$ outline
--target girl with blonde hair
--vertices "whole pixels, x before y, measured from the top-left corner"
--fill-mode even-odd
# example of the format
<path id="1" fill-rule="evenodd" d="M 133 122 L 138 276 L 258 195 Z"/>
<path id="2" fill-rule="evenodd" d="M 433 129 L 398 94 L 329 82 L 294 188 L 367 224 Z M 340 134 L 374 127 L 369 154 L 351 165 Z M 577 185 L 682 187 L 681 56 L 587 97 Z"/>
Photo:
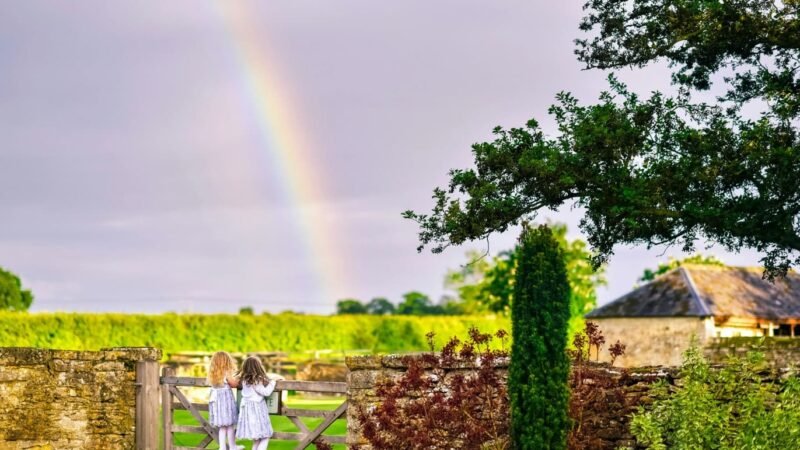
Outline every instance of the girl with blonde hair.
<path id="1" fill-rule="evenodd" d="M 218 440 L 220 450 L 236 450 L 235 433 L 235 427 L 238 418 L 236 400 L 232 388 L 239 387 L 239 381 L 235 376 L 237 369 L 237 363 L 229 353 L 222 351 L 217 351 L 212 357 L 209 363 L 207 380 L 211 386 L 209 401 L 209 424 L 219 429 Z"/>

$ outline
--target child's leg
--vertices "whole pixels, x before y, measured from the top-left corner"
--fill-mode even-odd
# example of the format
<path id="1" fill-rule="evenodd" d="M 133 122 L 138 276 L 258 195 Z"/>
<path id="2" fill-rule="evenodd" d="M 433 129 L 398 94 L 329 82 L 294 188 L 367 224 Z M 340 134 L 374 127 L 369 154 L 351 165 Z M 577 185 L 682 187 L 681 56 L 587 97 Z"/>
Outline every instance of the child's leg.
<path id="1" fill-rule="evenodd" d="M 227 432 L 227 427 L 220 427 L 218 430 L 218 434 L 219 450 L 227 450 L 227 444 L 226 446 L 227 438 L 226 440 Z"/>
<path id="2" fill-rule="evenodd" d="M 227 426 L 228 430 L 227 434 L 228 440 L 228 446 L 229 450 L 237 450 L 235 439 L 235 426 L 232 425 L 228 427 Z"/>
<path id="3" fill-rule="evenodd" d="M 267 450 L 269 438 L 265 438 L 260 441 L 258 445 L 257 450 Z M 254 450 L 257 448 L 255 447 L 254 447 Z"/>

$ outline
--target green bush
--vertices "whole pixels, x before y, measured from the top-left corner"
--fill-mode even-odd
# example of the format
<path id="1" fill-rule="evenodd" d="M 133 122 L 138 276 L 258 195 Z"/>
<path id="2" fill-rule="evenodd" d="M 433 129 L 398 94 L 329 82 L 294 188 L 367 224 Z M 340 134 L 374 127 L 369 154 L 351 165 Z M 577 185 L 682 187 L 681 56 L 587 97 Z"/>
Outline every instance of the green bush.
<path id="1" fill-rule="evenodd" d="M 355 315 L 323 316 L 292 314 L 264 315 L 184 314 L 139 315 L 129 314 L 31 313 L 0 312 L 0 346 L 17 346 L 85 350 L 95 350 L 106 347 L 127 346 L 151 346 L 160 348 L 167 354 L 183 351 L 214 351 L 220 349 L 237 352 L 257 351 L 261 350 L 295 352 L 323 349 L 344 350 L 365 349 L 384 352 L 423 350 L 427 348 L 425 334 L 432 330 L 436 331 L 442 342 L 452 336 L 466 337 L 471 326 L 492 331 L 508 327 L 508 321 L 502 318 L 461 316 L 411 317 Z"/>
<path id="2" fill-rule="evenodd" d="M 536 229 L 525 229 L 520 238 L 519 258 L 516 276 L 514 299 L 511 306 L 512 330 L 512 346 L 508 385 L 511 404 L 511 436 L 514 448 L 518 450 L 565 450 L 569 421 L 567 412 L 569 395 L 567 382 L 569 363 L 566 352 L 568 324 L 570 317 L 570 293 L 563 253 L 549 228 L 543 226 Z"/>
<path id="3" fill-rule="evenodd" d="M 0 310 L 23 311 L 28 310 L 33 301 L 33 296 L 30 290 L 23 289 L 20 278 L 15 274 L 0 267 Z"/>
<path id="4" fill-rule="evenodd" d="M 648 410 L 642 409 L 632 418 L 631 429 L 639 443 L 653 450 L 679 450 L 700 449 L 745 450 L 787 449 L 800 447 L 800 379 L 795 374 L 784 382 L 764 382 L 761 372 L 765 367 L 763 355 L 752 351 L 745 359 L 733 359 L 721 369 L 712 369 L 696 347 L 687 351 L 682 369 L 681 386 L 670 395 L 670 386 L 663 381 L 653 387 L 656 400 Z"/>

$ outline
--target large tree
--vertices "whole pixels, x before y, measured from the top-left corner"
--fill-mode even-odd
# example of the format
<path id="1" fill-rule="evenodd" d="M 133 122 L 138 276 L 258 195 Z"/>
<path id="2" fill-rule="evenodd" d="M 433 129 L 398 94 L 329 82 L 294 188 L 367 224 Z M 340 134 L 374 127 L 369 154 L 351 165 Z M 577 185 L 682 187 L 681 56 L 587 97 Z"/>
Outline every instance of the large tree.
<path id="1" fill-rule="evenodd" d="M 33 296 L 30 290 L 23 289 L 20 278 L 15 274 L 0 267 L 0 310 L 23 311 L 27 311 L 33 302 Z"/>
<path id="2" fill-rule="evenodd" d="M 679 92 L 672 97 L 656 92 L 642 99 L 610 75 L 610 88 L 595 105 L 582 105 L 569 93 L 561 93 L 550 111 L 558 125 L 559 134 L 548 138 L 533 119 L 524 128 L 495 129 L 496 140 L 473 145 L 475 168 L 452 170 L 449 187 L 434 190 L 435 207 L 427 215 L 408 211 L 403 215 L 420 223 L 420 248 L 430 244 L 434 253 L 469 240 L 481 239 L 535 216 L 538 210 L 577 205 L 585 211 L 581 226 L 595 252 L 593 262 L 596 267 L 608 259 L 617 244 L 679 244 L 688 253 L 700 237 L 734 251 L 750 247 L 762 253 L 767 276 L 781 275 L 800 262 L 800 148 L 797 129 L 800 113 L 800 3 L 796 0 L 779 2 L 762 0 L 592 0 L 585 4 L 586 15 L 579 26 L 589 37 L 577 41 L 577 56 L 588 68 L 606 69 L 639 68 L 663 60 L 674 69 L 672 80 Z M 717 101 L 706 103 L 695 100 L 697 92 L 710 89 L 714 81 L 722 86 Z"/>

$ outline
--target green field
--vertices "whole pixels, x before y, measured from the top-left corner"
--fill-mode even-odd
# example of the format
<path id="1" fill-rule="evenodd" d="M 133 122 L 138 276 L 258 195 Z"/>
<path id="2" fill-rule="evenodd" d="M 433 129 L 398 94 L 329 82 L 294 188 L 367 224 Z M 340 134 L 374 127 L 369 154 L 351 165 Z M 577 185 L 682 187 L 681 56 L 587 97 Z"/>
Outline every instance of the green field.
<path id="1" fill-rule="evenodd" d="M 286 403 L 290 407 L 297 408 L 323 410 L 332 410 L 339 406 L 345 399 L 344 397 L 332 398 L 317 398 L 309 399 L 290 396 Z M 174 445 L 191 447 L 196 445 L 203 439 L 202 435 L 182 433 L 174 433 Z M 284 416 L 271 416 L 274 431 L 291 432 L 298 432 L 297 428 Z M 188 411 L 180 410 L 174 412 L 173 420 L 177 425 L 198 425 L 197 421 L 192 417 Z M 337 435 L 344 436 L 346 432 L 346 423 L 345 419 L 339 419 L 332 424 L 323 435 Z M 269 444 L 269 450 L 289 450 L 294 448 L 297 442 L 271 440 Z M 304 418 L 303 421 L 311 430 L 324 420 L 320 418 Z M 251 450 L 251 441 L 239 441 L 238 443 L 244 445 L 246 449 Z M 344 450 L 346 446 L 337 444 L 333 447 L 338 450 Z M 215 442 L 209 448 L 218 448 Z"/>
<path id="2" fill-rule="evenodd" d="M 448 337 L 466 338 L 469 327 L 476 326 L 484 332 L 493 332 L 501 328 L 510 330 L 510 322 L 504 318 L 488 316 L 372 316 L 368 315 L 324 316 L 297 314 L 258 315 L 206 314 L 161 314 L 157 315 L 127 314 L 35 313 L 0 312 L 0 347 L 30 347 L 77 350 L 96 350 L 111 347 L 148 346 L 162 349 L 166 360 L 169 354 L 185 351 L 210 351 L 225 350 L 233 352 L 275 351 L 292 352 L 327 349 L 341 351 L 361 349 L 373 352 L 394 352 L 427 350 L 426 333 L 433 331 L 437 336 L 437 344 L 442 345 Z"/>

